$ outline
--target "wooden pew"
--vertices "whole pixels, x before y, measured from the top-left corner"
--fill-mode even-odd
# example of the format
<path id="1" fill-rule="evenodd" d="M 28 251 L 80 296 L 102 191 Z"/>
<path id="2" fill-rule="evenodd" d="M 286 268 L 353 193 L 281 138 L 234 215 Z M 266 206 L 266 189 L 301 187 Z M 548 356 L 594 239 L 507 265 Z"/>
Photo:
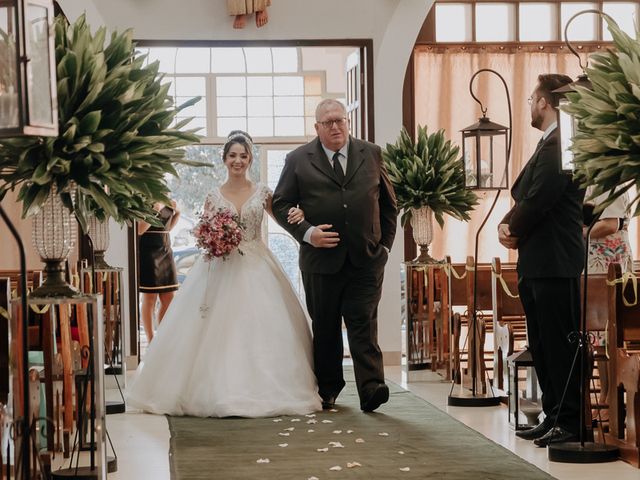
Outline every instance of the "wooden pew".
<path id="1" fill-rule="evenodd" d="M 608 310 L 608 348 L 611 377 L 609 384 L 609 431 L 607 439 L 620 448 L 621 458 L 640 469 L 640 303 L 634 298 L 633 279 L 624 285 L 620 264 L 610 264 L 608 274 L 609 285 Z"/>
<path id="2" fill-rule="evenodd" d="M 520 351 L 525 347 L 526 339 L 526 321 L 524 311 L 518 295 L 518 275 L 514 264 L 507 264 L 503 266 L 499 258 L 492 258 L 492 297 L 494 344 L 494 387 L 506 395 L 509 383 L 508 378 L 507 357 L 516 352 Z"/>
<path id="3" fill-rule="evenodd" d="M 4 405 L 8 404 L 9 390 L 9 345 L 8 341 L 9 337 L 9 317 L 11 309 L 10 303 L 11 297 L 11 290 L 10 279 L 7 277 L 0 277 L 0 403 Z"/>
<path id="4" fill-rule="evenodd" d="M 472 373 L 475 369 L 477 382 L 476 391 L 480 393 L 487 393 L 487 379 L 491 380 L 493 369 L 493 350 L 488 349 L 486 345 L 487 333 L 493 333 L 491 278 L 492 273 L 490 264 L 480 264 L 476 266 L 473 256 L 468 256 L 466 263 L 466 303 L 469 322 L 469 329 L 475 328 L 475 354 L 468 355 L 468 363 L 467 374 L 463 381 L 464 386 L 472 389 Z M 474 288 L 476 275 L 477 279 L 477 295 L 475 299 L 476 315 L 477 323 L 473 326 L 472 315 L 474 304 Z M 469 331 L 468 346 L 468 352 L 472 347 L 471 343 L 472 339 L 471 331 Z"/>

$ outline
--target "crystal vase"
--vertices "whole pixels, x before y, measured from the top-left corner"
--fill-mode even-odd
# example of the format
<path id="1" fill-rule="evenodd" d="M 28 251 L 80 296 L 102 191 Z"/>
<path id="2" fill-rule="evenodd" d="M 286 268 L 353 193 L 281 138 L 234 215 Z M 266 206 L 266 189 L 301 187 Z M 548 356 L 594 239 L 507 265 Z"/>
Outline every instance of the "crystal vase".
<path id="1" fill-rule="evenodd" d="M 109 235 L 109 220 L 101 221 L 94 216 L 89 219 L 88 234 L 92 243 L 94 255 L 94 265 L 96 269 L 112 269 L 112 267 L 106 262 L 104 257 L 109 245 L 110 238 Z"/>
<path id="2" fill-rule="evenodd" d="M 46 277 L 44 283 L 31 293 L 34 297 L 71 297 L 76 296 L 80 293 L 65 280 L 65 262 L 77 240 L 77 222 L 71 211 L 66 208 L 58 194 L 57 187 L 54 185 L 41 208 L 32 220 L 32 235 L 34 247 L 45 264 L 45 270 Z"/>
<path id="3" fill-rule="evenodd" d="M 428 252 L 429 246 L 433 238 L 433 211 L 427 206 L 416 209 L 412 208 L 411 224 L 413 231 L 413 236 L 415 241 L 420 247 L 420 255 L 413 261 L 416 263 L 438 263 L 438 261 L 432 258 Z"/>

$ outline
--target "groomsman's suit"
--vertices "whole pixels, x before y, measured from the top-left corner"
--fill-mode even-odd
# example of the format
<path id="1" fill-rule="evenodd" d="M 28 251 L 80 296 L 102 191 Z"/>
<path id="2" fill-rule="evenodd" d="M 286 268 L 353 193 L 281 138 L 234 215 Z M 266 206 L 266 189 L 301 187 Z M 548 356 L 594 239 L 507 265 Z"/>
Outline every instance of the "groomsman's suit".
<path id="1" fill-rule="evenodd" d="M 512 235 L 518 238 L 518 254 L 519 294 L 526 314 L 528 341 L 542 391 L 543 410 L 547 416 L 546 423 L 557 421 L 558 426 L 574 434 L 579 434 L 579 362 L 574 368 L 573 375 L 569 375 L 576 348 L 567 338 L 570 333 L 579 330 L 580 308 L 580 290 L 579 279 L 584 265 L 584 244 L 582 234 L 582 207 L 584 192 L 572 181 L 571 176 L 560 171 L 558 130 L 551 125 L 547 137 L 541 140 L 532 156 L 514 183 L 511 191 L 515 204 L 502 221 L 508 225 Z M 558 409 L 566 382 L 570 378 L 569 386 L 560 413 Z"/>
<path id="2" fill-rule="evenodd" d="M 278 221 L 300 244 L 300 268 L 302 272 L 308 309 L 312 319 L 315 370 L 319 386 L 319 392 L 326 404 L 331 405 L 345 384 L 342 369 L 343 348 L 341 326 L 344 317 L 362 409 L 367 410 L 367 403 L 381 384 L 385 389 L 382 354 L 377 342 L 377 307 L 380 300 L 384 268 L 395 234 L 397 213 L 396 200 L 382 161 L 381 152 L 379 146 L 348 136 L 348 149 L 342 147 L 346 157 L 346 170 L 337 173 L 319 138 L 298 148 L 289 154 L 273 197 L 273 212 Z M 330 223 L 341 240 L 336 248 L 317 248 L 304 240 L 311 227 Z M 293 206 L 298 206 L 304 211 L 305 220 L 299 225 L 287 224 L 287 211 Z"/>

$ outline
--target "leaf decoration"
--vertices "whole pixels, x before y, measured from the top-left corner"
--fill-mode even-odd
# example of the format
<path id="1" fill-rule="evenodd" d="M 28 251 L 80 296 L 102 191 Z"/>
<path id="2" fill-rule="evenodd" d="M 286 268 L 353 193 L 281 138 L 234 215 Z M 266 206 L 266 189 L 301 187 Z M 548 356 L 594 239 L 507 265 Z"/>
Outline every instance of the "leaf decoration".
<path id="1" fill-rule="evenodd" d="M 575 170 L 574 176 L 583 188 L 593 187 L 591 199 L 607 193 L 607 199 L 596 208 L 596 213 L 601 211 L 634 186 L 640 193 L 640 40 L 637 32 L 635 40 L 621 30 L 611 18 L 605 17 L 608 28 L 613 37 L 615 48 L 590 56 L 590 67 L 585 71 L 592 84 L 592 90 L 581 87 L 567 94 L 568 104 L 561 106 L 563 110 L 573 115 L 577 122 L 576 132 L 572 140 Z M 634 196 L 628 208 L 632 216 L 640 215 L 640 196 Z"/>
<path id="2" fill-rule="evenodd" d="M 121 223 L 137 220 L 146 220 L 155 224 L 153 202 L 169 203 L 166 175 L 176 173 L 175 164 L 202 166 L 207 164 L 185 160 L 183 147 L 199 142 L 200 137 L 192 131 L 180 130 L 189 120 L 173 125 L 177 112 L 200 100 L 195 97 L 176 108 L 168 94 L 169 84 L 164 81 L 157 62 L 146 65 L 146 57 L 136 52 L 132 30 L 111 34 L 109 42 L 105 45 L 107 36 L 104 26 L 93 35 L 84 15 L 70 26 L 61 16 L 55 20 L 58 116 L 60 128 L 58 137 L 27 137 L 0 139 L 0 199 L 10 190 L 19 189 L 24 218 L 38 211 L 53 183 L 63 195 L 72 183 L 77 184 L 77 195 L 72 203 L 65 197 L 65 206 L 73 205 L 76 216 L 84 230 L 90 217 L 96 215 L 101 221 L 110 216 Z"/>
<path id="3" fill-rule="evenodd" d="M 427 206 L 431 208 L 439 225 L 443 227 L 445 214 L 464 221 L 470 220 L 469 213 L 478 202 L 476 194 L 465 188 L 464 166 L 460 156 L 460 149 L 449 140 L 445 140 L 444 129 L 429 134 L 426 127 L 418 126 L 417 141 L 413 141 L 408 132 L 403 128 L 395 144 L 387 144 L 383 152 L 383 157 L 391 182 L 394 187 L 399 208 L 404 210 L 401 220 L 402 225 L 411 220 L 412 210 Z"/>

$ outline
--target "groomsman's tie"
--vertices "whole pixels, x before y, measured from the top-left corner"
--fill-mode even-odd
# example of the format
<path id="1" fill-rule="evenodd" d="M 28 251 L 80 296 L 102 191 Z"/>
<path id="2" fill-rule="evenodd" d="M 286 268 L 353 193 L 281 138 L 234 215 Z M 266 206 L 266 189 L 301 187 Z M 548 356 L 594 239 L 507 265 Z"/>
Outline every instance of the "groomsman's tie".
<path id="1" fill-rule="evenodd" d="M 341 152 L 335 152 L 332 158 L 333 165 L 333 169 L 338 179 L 341 184 L 344 182 L 344 176 L 345 178 L 344 172 L 339 159 L 341 154 L 339 153 Z"/>

